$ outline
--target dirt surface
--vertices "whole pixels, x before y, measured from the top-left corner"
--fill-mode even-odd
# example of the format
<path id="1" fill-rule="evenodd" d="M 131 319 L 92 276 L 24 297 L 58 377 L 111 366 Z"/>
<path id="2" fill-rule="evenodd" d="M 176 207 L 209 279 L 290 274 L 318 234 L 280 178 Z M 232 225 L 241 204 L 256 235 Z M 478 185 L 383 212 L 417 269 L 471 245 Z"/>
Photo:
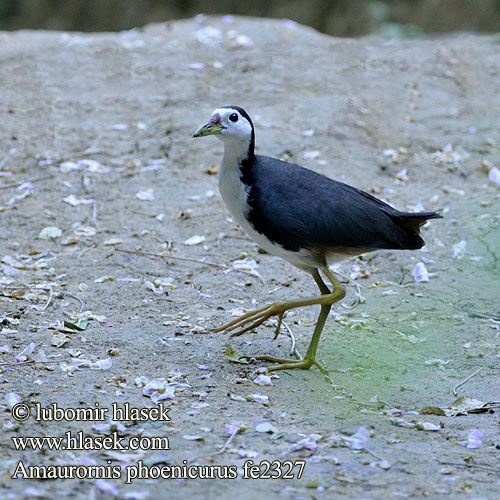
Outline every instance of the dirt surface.
<path id="1" fill-rule="evenodd" d="M 384 43 L 330 38 L 289 22 L 222 18 L 200 18 L 119 34 L 89 34 L 37 32 L 0 33 L 0 341 L 2 498 L 234 498 L 416 498 L 497 498 L 500 485 L 498 405 L 500 392 L 499 191 L 487 172 L 500 165 L 498 115 L 500 108 L 498 39 L 466 35 L 443 39 Z M 226 104 L 241 104 L 255 120 L 257 152 L 291 160 L 374 193 L 401 209 L 441 210 L 444 216 L 422 230 L 428 246 L 416 252 L 379 252 L 342 264 L 337 270 L 349 282 L 347 298 L 333 309 L 318 352 L 330 375 L 329 381 L 316 370 L 277 374 L 270 385 L 256 385 L 256 369 L 266 364 L 236 364 L 224 357 L 228 343 L 240 353 L 288 356 L 291 343 L 286 328 L 275 341 L 271 323 L 237 339 L 208 331 L 239 312 L 268 303 L 316 293 L 312 278 L 284 262 L 262 253 L 230 220 L 218 193 L 215 171 L 223 146 L 212 138 L 192 139 L 192 132 L 207 120 L 213 108 Z M 170 450 L 16 450 L 11 437 L 78 435 L 87 436 L 168 436 Z M 155 408 L 159 397 L 168 408 L 171 422 L 126 418 L 115 424 L 90 420 L 36 421 L 36 406 L 70 408 L 119 407 Z M 151 474 L 170 465 L 234 465 L 238 479 L 138 479 L 125 485 L 127 471 L 137 470 L 139 460 Z M 39 480 L 9 479 L 21 462 L 28 466 L 79 465 L 82 476 L 97 464 L 115 468 L 120 478 Z M 242 479 L 246 461 L 293 461 L 295 479 Z M 289 314 L 286 320 L 302 353 L 310 338 L 317 309 L 305 308 Z M 438 415 L 459 397 L 474 398 L 491 410 L 459 416 Z M 26 422 L 15 422 L 7 408 L 18 402 L 29 404 L 32 414 Z M 416 282 L 412 273 L 418 261 L 426 266 L 429 282 Z M 234 270 L 235 262 L 246 258 L 246 273 Z M 142 252 L 189 258 L 195 261 L 156 257 Z M 301 459 L 306 461 L 301 479 L 297 479 Z M 371 432 L 367 442 L 360 427 Z"/>

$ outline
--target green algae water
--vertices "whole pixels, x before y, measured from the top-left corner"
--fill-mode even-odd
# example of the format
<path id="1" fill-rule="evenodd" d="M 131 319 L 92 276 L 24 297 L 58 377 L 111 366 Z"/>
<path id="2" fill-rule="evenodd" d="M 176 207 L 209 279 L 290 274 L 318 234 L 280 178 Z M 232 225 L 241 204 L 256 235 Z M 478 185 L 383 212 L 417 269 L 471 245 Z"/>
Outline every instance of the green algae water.
<path id="1" fill-rule="evenodd" d="M 399 270 L 395 271 L 382 253 L 376 257 L 379 272 L 359 284 L 367 285 L 361 290 L 367 301 L 349 311 L 338 305 L 333 308 L 346 319 L 339 321 L 329 318 L 319 350 L 319 356 L 328 368 L 333 382 L 358 401 L 365 402 L 383 401 L 395 406 L 417 401 L 421 407 L 431 400 L 441 399 L 447 402 L 455 385 L 480 366 L 499 362 L 500 344 L 498 328 L 500 321 L 500 203 L 497 201 L 486 209 L 472 215 L 467 215 L 465 224 L 449 224 L 437 238 L 428 242 L 428 251 L 420 254 L 407 252 L 408 257 L 401 285 L 367 287 L 375 280 L 396 281 Z M 426 266 L 431 274 L 429 282 L 416 284 L 410 272 L 419 258 L 427 260 Z M 468 243 L 463 251 L 453 256 L 453 245 L 464 239 Z"/>

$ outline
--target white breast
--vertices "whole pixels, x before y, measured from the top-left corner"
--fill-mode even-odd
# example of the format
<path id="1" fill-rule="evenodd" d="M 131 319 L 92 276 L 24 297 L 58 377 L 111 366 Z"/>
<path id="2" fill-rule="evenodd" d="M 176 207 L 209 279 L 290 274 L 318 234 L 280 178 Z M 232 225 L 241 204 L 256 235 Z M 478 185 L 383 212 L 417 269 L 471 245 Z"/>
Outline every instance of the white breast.
<path id="1" fill-rule="evenodd" d="M 311 259 L 309 252 L 305 250 L 297 252 L 288 251 L 281 246 L 273 243 L 255 230 L 246 218 L 249 208 L 247 201 L 248 192 L 243 182 L 241 181 L 239 168 L 235 166 L 240 164 L 239 160 L 237 161 L 233 158 L 228 158 L 226 153 L 222 160 L 218 177 L 219 189 L 223 200 L 227 208 L 235 220 L 255 242 L 271 254 L 278 256 L 286 260 L 295 266 L 308 271 L 318 266 Z"/>
<path id="2" fill-rule="evenodd" d="M 235 167 L 234 160 L 228 161 L 226 155 L 223 156 L 218 177 L 219 191 L 226 206 L 235 220 L 246 229 L 245 224 L 250 225 L 244 216 L 248 213 L 247 194 L 245 187 L 240 178 L 240 173 L 239 168 Z"/>

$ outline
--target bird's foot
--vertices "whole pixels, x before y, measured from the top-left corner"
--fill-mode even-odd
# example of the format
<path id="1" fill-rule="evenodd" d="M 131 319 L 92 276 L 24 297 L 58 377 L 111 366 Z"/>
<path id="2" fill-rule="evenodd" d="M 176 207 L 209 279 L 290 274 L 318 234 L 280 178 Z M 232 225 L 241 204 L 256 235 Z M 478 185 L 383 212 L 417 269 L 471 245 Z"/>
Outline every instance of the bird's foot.
<path id="1" fill-rule="evenodd" d="M 307 370 L 313 365 L 317 366 L 321 372 L 323 374 L 328 376 L 328 372 L 316 359 L 312 358 L 305 358 L 301 360 L 294 360 L 279 358 L 267 355 L 258 355 L 256 356 L 242 356 L 242 358 L 260 360 L 273 362 L 277 364 L 268 368 L 268 372 L 279 371 L 277 370 L 300 369 Z"/>
<path id="2" fill-rule="evenodd" d="M 231 336 L 239 336 L 259 326 L 273 316 L 278 316 L 278 323 L 275 332 L 275 338 L 279 333 L 284 314 L 288 310 L 298 306 L 293 301 L 285 302 L 276 302 L 259 309 L 253 310 L 239 317 L 234 320 L 215 329 L 214 332 L 220 332 L 225 330 L 231 332 Z"/>

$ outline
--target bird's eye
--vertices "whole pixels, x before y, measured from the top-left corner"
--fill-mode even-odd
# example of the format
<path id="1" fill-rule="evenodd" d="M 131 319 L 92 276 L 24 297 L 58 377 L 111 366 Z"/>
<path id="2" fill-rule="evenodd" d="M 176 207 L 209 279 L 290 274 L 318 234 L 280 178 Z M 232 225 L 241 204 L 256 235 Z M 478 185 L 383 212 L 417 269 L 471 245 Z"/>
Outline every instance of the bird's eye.
<path id="1" fill-rule="evenodd" d="M 232 113 L 229 117 L 229 118 L 232 122 L 236 122 L 238 121 L 238 117 L 237 113 Z"/>

